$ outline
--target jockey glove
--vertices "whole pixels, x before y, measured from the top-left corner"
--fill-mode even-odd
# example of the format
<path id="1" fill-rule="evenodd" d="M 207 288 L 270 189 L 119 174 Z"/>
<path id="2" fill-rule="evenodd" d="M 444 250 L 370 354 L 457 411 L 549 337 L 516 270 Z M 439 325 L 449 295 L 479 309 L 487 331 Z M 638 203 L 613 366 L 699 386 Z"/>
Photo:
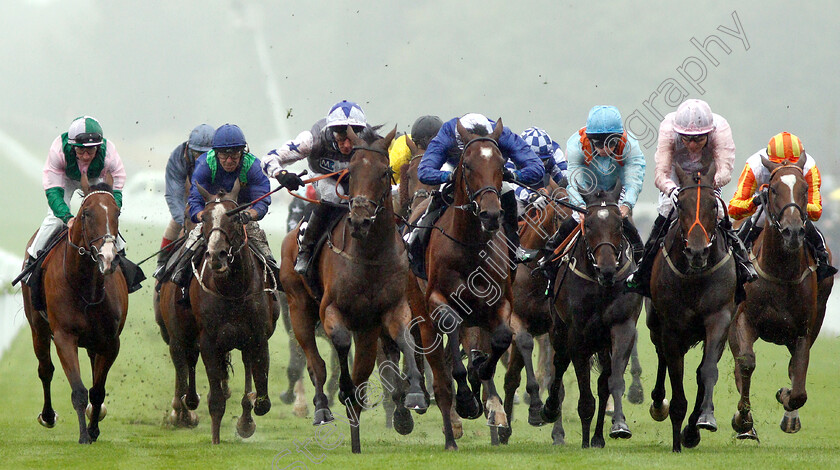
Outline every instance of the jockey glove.
<path id="1" fill-rule="evenodd" d="M 278 183 L 290 191 L 294 191 L 305 185 L 302 179 L 297 174 L 288 172 L 287 170 L 281 170 L 276 176 Z"/>
<path id="2" fill-rule="evenodd" d="M 510 169 L 505 167 L 504 169 L 503 167 L 503 181 L 515 183 L 519 182 L 516 173 Z"/>
<path id="3" fill-rule="evenodd" d="M 675 187 L 677 188 L 672 189 L 669 195 L 669 197 L 674 208 L 678 207 L 678 196 L 680 191 L 680 187 Z"/>

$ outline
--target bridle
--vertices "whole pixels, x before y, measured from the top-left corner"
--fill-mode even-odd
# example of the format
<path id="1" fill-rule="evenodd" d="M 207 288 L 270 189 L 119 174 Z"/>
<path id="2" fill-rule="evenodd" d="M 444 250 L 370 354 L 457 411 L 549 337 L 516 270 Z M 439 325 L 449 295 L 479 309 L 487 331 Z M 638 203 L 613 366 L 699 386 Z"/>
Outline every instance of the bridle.
<path id="1" fill-rule="evenodd" d="M 772 170 L 770 177 L 770 184 L 768 184 L 768 190 L 766 194 L 767 202 L 767 215 L 771 223 L 777 230 L 782 231 L 780 220 L 782 215 L 788 208 L 793 207 L 799 212 L 800 219 L 803 225 L 807 218 L 807 213 L 805 209 L 794 201 L 784 205 L 779 211 L 775 213 L 770 210 L 770 194 L 776 195 L 776 190 L 772 187 L 773 178 L 780 169 L 793 167 L 799 169 L 804 174 L 805 171 L 794 165 L 783 165 Z"/>
<path id="2" fill-rule="evenodd" d="M 584 225 L 582 229 L 583 238 L 587 257 L 595 270 L 600 271 L 600 267 L 596 261 L 595 254 L 600 247 L 605 246 L 611 248 L 616 258 L 616 268 L 620 265 L 622 257 L 625 252 L 625 242 L 623 234 L 619 236 L 621 240 L 619 247 L 609 241 L 603 241 L 595 245 L 594 247 L 590 247 L 589 243 L 585 235 Z M 620 208 L 618 203 L 613 202 L 601 201 L 601 202 L 589 205 L 586 208 L 589 213 L 598 208 L 605 208 L 609 207 L 613 208 L 620 213 Z"/>
<path id="3" fill-rule="evenodd" d="M 374 206 L 373 215 L 361 218 L 364 220 L 369 220 L 372 225 L 375 222 L 378 215 L 381 214 L 385 207 L 385 200 L 391 191 L 390 185 L 386 185 L 386 187 L 376 202 L 364 196 L 355 196 L 349 199 L 349 205 L 350 213 L 353 214 L 357 204 L 370 205 Z M 376 153 L 388 158 L 388 153 L 383 150 L 367 146 L 354 146 L 350 155 L 351 157 L 358 150 L 364 150 Z M 394 170 L 388 166 L 391 181 L 394 182 Z"/>
<path id="4" fill-rule="evenodd" d="M 416 198 L 428 199 L 432 194 L 432 192 L 425 188 L 420 188 L 415 191 L 411 197 L 408 202 L 408 210 L 410 211 L 415 202 Z M 410 168 L 411 163 L 417 159 L 421 158 L 425 155 L 421 153 L 417 155 L 412 156 L 408 163 Z"/>
<path id="5" fill-rule="evenodd" d="M 89 256 L 92 261 L 96 262 L 100 252 L 100 247 L 109 242 L 116 243 L 116 235 L 111 234 L 107 228 L 105 234 L 88 241 L 87 228 L 87 215 L 83 209 L 80 216 L 82 231 L 82 242 L 81 246 L 74 244 L 70 237 L 70 231 L 67 232 L 67 241 L 68 245 L 75 249 L 80 256 Z M 94 191 L 87 194 L 82 201 L 81 206 L 83 207 L 88 198 L 93 195 L 100 194 L 106 194 L 115 199 L 113 193 L 106 191 Z M 101 240 L 102 242 L 98 247 L 93 244 Z"/>
<path id="6" fill-rule="evenodd" d="M 469 141 L 465 144 L 461 154 L 459 167 L 464 185 L 465 191 L 468 197 L 468 203 L 460 206 L 452 206 L 455 208 L 470 212 L 477 216 L 480 208 L 477 200 L 484 194 L 489 192 L 494 194 L 501 199 L 500 189 L 492 185 L 485 186 L 473 192 L 470 188 L 468 181 L 464 173 L 465 169 L 465 165 L 464 158 L 469 147 L 473 143 L 485 141 L 491 142 L 496 149 L 501 152 L 498 144 L 494 139 L 487 137 L 478 137 Z"/>
<path id="7" fill-rule="evenodd" d="M 234 221 L 234 226 L 242 227 L 242 243 L 234 250 L 230 250 L 227 255 L 227 259 L 228 263 L 232 263 L 236 257 L 248 243 L 248 236 L 247 232 L 244 228 L 244 226 Z M 233 238 L 230 233 L 220 226 L 215 227 L 211 227 L 208 233 L 203 237 L 209 241 L 212 234 L 217 231 L 222 234 L 229 246 L 233 246 L 232 242 Z M 235 205 L 238 203 L 230 199 L 217 199 L 211 202 L 217 204 L 231 203 Z"/>
<path id="8" fill-rule="evenodd" d="M 711 235 L 699 220 L 700 212 L 701 190 L 708 189 L 714 193 L 715 189 L 713 186 L 699 183 L 700 179 L 700 173 L 698 172 L 692 176 L 695 184 L 686 186 L 679 189 L 677 207 L 678 211 L 683 208 L 678 199 L 683 192 L 693 189 L 697 190 L 695 218 L 687 232 L 683 231 L 683 240 L 686 250 L 688 245 L 688 239 L 692 231 L 695 227 L 699 227 L 702 231 L 707 244 L 706 248 L 711 247 L 715 240 L 716 234 L 716 230 L 712 230 Z M 715 206 L 715 221 L 717 221 L 717 214 L 719 207 L 716 201 Z M 716 200 L 721 199 L 715 194 Z"/>

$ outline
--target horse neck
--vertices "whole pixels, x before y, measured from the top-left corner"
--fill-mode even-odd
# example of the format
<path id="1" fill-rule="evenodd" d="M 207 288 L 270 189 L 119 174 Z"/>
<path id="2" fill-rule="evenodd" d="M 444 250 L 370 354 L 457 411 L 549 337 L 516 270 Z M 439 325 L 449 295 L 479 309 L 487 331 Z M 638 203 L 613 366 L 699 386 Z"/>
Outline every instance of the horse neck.
<path id="1" fill-rule="evenodd" d="M 535 221 L 527 214 L 524 216 L 525 224 L 525 228 L 520 238 L 520 245 L 525 249 L 540 249 L 544 247 L 549 236 L 557 231 L 559 227 L 559 223 L 556 217 L 556 212 L 551 204 L 547 204 L 541 220 Z"/>

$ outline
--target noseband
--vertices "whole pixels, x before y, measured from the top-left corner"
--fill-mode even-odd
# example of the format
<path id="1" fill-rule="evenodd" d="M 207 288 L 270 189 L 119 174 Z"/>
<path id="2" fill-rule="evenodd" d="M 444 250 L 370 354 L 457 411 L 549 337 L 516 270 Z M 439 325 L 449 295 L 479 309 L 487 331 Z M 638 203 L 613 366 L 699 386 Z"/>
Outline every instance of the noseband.
<path id="1" fill-rule="evenodd" d="M 365 220 L 369 220 L 372 225 L 376 220 L 377 216 L 385 209 L 385 201 L 392 188 L 388 185 L 376 202 L 364 196 L 356 196 L 349 199 L 349 205 L 350 213 L 353 214 L 356 204 L 364 204 L 366 203 L 374 206 L 374 211 L 372 216 L 362 218 Z M 358 150 L 364 150 L 376 153 L 389 158 L 388 153 L 380 149 L 367 146 L 356 146 L 352 148 L 351 157 Z M 395 183 L 394 178 L 394 173 L 393 169 L 389 167 L 391 181 Z"/>
<path id="2" fill-rule="evenodd" d="M 470 145 L 474 143 L 484 141 L 491 142 L 495 148 L 501 152 L 498 143 L 490 137 L 477 137 L 466 143 L 462 152 L 459 165 L 461 170 L 465 191 L 467 193 L 469 202 L 467 204 L 453 207 L 470 212 L 477 216 L 479 212 L 479 207 L 477 200 L 485 193 L 489 192 L 494 194 L 499 198 L 501 198 L 499 189 L 494 186 L 490 185 L 480 188 L 474 192 L 471 191 L 468 181 L 464 174 L 464 157 Z"/>
<path id="3" fill-rule="evenodd" d="M 791 202 L 783 206 L 779 211 L 775 213 L 770 210 L 770 194 L 776 194 L 775 189 L 771 186 L 768 187 L 770 188 L 767 192 L 767 214 L 770 221 L 775 228 L 780 231 L 782 230 L 780 220 L 785 211 L 790 207 L 795 208 L 799 213 L 800 219 L 803 225 L 805 222 L 807 217 L 807 213 L 805 209 L 795 202 Z M 791 165 L 784 165 L 778 167 L 771 172 L 770 180 L 771 182 L 779 169 L 793 167 L 798 169 L 798 167 Z"/>
<path id="4" fill-rule="evenodd" d="M 701 189 L 710 189 L 714 195 L 715 188 L 709 185 L 703 185 L 699 184 L 700 178 L 699 172 L 693 176 L 695 184 L 683 187 L 679 190 L 678 197 L 685 191 L 696 188 L 697 190 L 695 218 L 687 233 L 684 233 L 683 240 L 687 250 L 689 236 L 694 228 L 698 226 L 702 230 L 707 243 L 706 248 L 710 247 L 714 242 L 716 234 L 715 230 L 712 231 L 711 236 L 699 220 L 700 212 Z M 717 221 L 717 213 L 719 209 L 717 202 L 719 198 L 715 195 L 716 202 L 715 205 L 715 221 Z M 678 201 L 678 210 L 682 208 Z"/>

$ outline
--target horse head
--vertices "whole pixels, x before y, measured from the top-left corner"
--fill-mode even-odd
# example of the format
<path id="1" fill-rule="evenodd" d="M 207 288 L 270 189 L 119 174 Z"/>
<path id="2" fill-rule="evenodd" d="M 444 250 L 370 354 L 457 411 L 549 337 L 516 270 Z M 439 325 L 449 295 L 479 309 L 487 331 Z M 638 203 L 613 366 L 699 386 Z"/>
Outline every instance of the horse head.
<path id="1" fill-rule="evenodd" d="M 502 120 L 499 118 L 492 133 L 485 135 L 474 134 L 464 128 L 460 121 L 457 122 L 457 132 L 465 144 L 455 176 L 456 185 L 455 198 L 455 203 L 472 205 L 474 213 L 478 216 L 483 232 L 494 233 L 500 228 L 503 214 L 501 207 L 500 196 L 503 175 L 504 161 L 498 142 L 503 130 Z"/>
<path id="2" fill-rule="evenodd" d="M 706 267 L 711 249 L 715 239 L 719 207 L 714 185 L 714 179 L 716 171 L 716 165 L 713 160 L 704 165 L 705 171 L 686 172 L 678 165 L 674 165 L 680 184 L 677 207 L 679 228 L 685 245 L 683 250 L 691 269 L 701 270 Z"/>
<path id="3" fill-rule="evenodd" d="M 348 222 L 352 230 L 351 234 L 354 238 L 363 239 L 368 236 L 371 228 L 381 213 L 387 209 L 386 214 L 390 214 L 392 210 L 391 193 L 391 183 L 393 179 L 393 172 L 390 166 L 388 148 L 396 133 L 396 127 L 383 138 L 373 139 L 369 142 L 357 135 L 352 129 L 348 129 L 348 135 L 354 147 L 349 166 L 349 200 L 350 211 L 348 217 Z"/>
<path id="4" fill-rule="evenodd" d="M 207 241 L 207 254 L 210 260 L 210 266 L 215 274 L 222 274 L 227 272 L 231 264 L 247 243 L 247 239 L 244 228 L 237 215 L 230 216 L 226 213 L 237 206 L 237 199 L 240 188 L 238 177 L 230 193 L 220 190 L 218 194 L 212 195 L 200 185 L 196 185 L 206 204 L 201 217 L 203 238 Z"/>
<path id="5" fill-rule="evenodd" d="M 90 185 L 86 175 L 83 171 L 81 178 L 81 185 L 84 198 L 70 231 L 71 242 L 75 244 L 80 254 L 88 254 L 97 265 L 100 272 L 104 275 L 111 274 L 116 269 L 117 259 L 116 238 L 119 232 L 118 219 L 120 211 L 113 194 L 113 178 L 107 172 L 101 183 Z"/>
<path id="6" fill-rule="evenodd" d="M 620 179 L 610 191 L 598 189 L 593 193 L 586 193 L 582 194 L 588 212 L 584 219 L 583 236 L 587 256 L 595 271 L 598 282 L 603 286 L 612 286 L 615 282 L 615 276 L 620 266 L 625 247 L 622 229 L 622 217 L 618 202 L 622 188 Z"/>
<path id="7" fill-rule="evenodd" d="M 804 177 L 804 165 L 806 161 L 806 155 L 803 151 L 796 163 L 791 163 L 786 160 L 780 163 L 775 163 L 762 156 L 762 163 L 771 173 L 766 204 L 767 218 L 775 229 L 781 232 L 784 250 L 795 251 L 801 248 L 805 235 L 805 225 L 807 214 L 808 191 L 809 187 Z"/>

